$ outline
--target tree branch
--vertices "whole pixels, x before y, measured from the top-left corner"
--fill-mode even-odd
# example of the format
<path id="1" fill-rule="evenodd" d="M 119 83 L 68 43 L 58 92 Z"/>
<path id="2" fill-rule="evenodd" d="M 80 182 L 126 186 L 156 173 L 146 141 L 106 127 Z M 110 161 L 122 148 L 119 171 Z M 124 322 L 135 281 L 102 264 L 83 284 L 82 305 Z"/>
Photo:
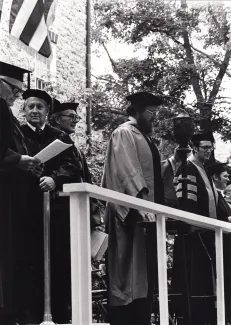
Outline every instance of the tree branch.
<path id="1" fill-rule="evenodd" d="M 229 63 L 231 56 L 231 50 L 229 49 L 227 49 L 222 63 L 220 67 L 220 69 L 214 82 L 212 91 L 211 92 L 209 98 L 208 103 L 212 105 L 214 102 L 219 91 L 220 86 L 222 82 L 222 80 L 229 64 Z"/>
<path id="2" fill-rule="evenodd" d="M 109 111 L 114 114 L 119 115 L 127 116 L 127 113 L 123 111 L 115 109 L 114 109 L 107 107 L 101 107 L 103 106 L 99 107 L 98 105 L 97 112 L 107 112 Z"/>
<path id="3" fill-rule="evenodd" d="M 114 72 L 117 72 L 117 67 L 114 60 L 112 58 L 104 42 L 102 42 L 102 44 L 107 54 L 113 68 Z"/>
<path id="4" fill-rule="evenodd" d="M 197 48 L 190 43 L 191 48 L 195 51 L 201 54 L 209 59 L 214 63 L 216 67 L 221 67 L 219 66 L 223 63 L 222 62 L 215 60 L 212 56 Z M 170 36 L 173 41 L 177 44 L 183 46 L 185 45 L 178 40 L 174 38 L 176 37 L 171 36 Z M 230 77 L 231 77 L 231 74 L 230 73 L 226 71 L 225 73 Z"/>
<path id="5" fill-rule="evenodd" d="M 213 13 L 211 6 L 209 4 L 208 9 L 208 11 L 215 25 L 219 32 L 221 38 L 224 42 L 224 44 L 226 44 L 228 40 L 226 37 L 224 30 L 225 29 L 221 27 L 217 19 Z"/>
<path id="6" fill-rule="evenodd" d="M 198 102 L 202 102 L 204 98 L 199 84 L 199 76 L 197 71 L 196 68 L 192 51 L 189 39 L 189 37 L 187 29 L 184 29 L 182 35 L 183 33 L 184 47 L 185 49 L 188 62 L 191 67 L 191 72 L 190 70 L 191 78 L 191 82 Z"/>
<path id="7" fill-rule="evenodd" d="M 93 73 L 92 76 L 93 77 L 98 80 L 104 81 L 109 83 L 114 84 L 118 86 L 123 90 L 124 90 L 124 87 L 117 82 L 106 78 L 95 76 Z"/>

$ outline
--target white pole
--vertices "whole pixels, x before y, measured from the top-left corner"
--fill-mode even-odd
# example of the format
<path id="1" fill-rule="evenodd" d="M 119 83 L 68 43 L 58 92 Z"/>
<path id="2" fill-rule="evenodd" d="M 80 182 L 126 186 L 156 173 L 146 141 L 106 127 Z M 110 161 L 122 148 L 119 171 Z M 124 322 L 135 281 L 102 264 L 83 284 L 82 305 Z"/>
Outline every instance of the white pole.
<path id="1" fill-rule="evenodd" d="M 216 282 L 217 288 L 217 324 L 220 325 L 225 325 L 225 313 L 224 292 L 224 277 L 223 256 L 223 232 L 221 228 L 217 228 L 215 231 L 216 247 L 216 262 L 217 280 L 217 284 Z"/>
<path id="2" fill-rule="evenodd" d="M 158 214 L 157 215 L 156 219 L 157 225 L 157 242 L 158 270 L 159 292 L 159 300 L 160 320 L 160 324 L 163 325 L 169 325 L 169 321 L 168 300 L 167 275 L 167 266 L 166 243 L 166 219 L 164 215 Z"/>
<path id="3" fill-rule="evenodd" d="M 72 325 L 92 325 L 92 308 L 91 285 L 91 257 L 90 234 L 90 212 L 89 195 L 85 193 L 75 193 L 70 193 L 70 221 L 71 243 L 71 271 L 72 293 Z"/>

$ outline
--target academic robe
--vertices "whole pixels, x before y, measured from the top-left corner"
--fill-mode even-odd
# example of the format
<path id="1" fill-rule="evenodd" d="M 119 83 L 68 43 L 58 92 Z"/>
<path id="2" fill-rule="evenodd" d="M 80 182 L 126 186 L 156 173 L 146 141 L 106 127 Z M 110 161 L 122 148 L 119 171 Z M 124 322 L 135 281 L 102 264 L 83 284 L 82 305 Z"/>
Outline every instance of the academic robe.
<path id="1" fill-rule="evenodd" d="M 4 99 L 0 98 L 0 164 L 4 157 L 8 148 L 13 137 L 13 127 L 10 109 Z"/>
<path id="2" fill-rule="evenodd" d="M 211 323 L 216 319 L 216 311 L 215 307 L 216 295 L 216 286 L 215 249 L 215 237 L 214 232 L 204 229 L 196 230 L 192 227 L 186 224 L 182 224 L 175 239 L 174 246 L 173 264 L 171 288 L 172 293 L 179 294 L 172 297 L 173 307 L 177 317 L 183 317 L 184 321 L 181 324 L 186 324 L 197 325 Z M 179 169 L 174 180 L 179 205 L 179 209 L 205 216 L 211 218 L 217 218 L 216 207 L 218 199 L 218 195 L 215 187 L 212 181 L 207 175 L 203 165 L 193 158 L 187 161 L 187 173 L 189 181 L 186 187 L 182 182 L 181 173 L 181 166 Z"/>
<path id="3" fill-rule="evenodd" d="M 15 294 L 17 285 L 17 261 L 24 248 L 24 243 L 21 239 L 26 235 L 22 233 L 23 227 L 28 216 L 28 204 L 27 197 L 30 190 L 27 180 L 29 173 L 18 168 L 18 164 L 21 158 L 21 155 L 27 155 L 28 151 L 25 143 L 25 139 L 21 131 L 19 123 L 12 113 L 9 107 L 7 114 L 10 119 L 9 125 L 11 126 L 9 130 L 8 148 L 5 152 L 5 156 L 0 163 L 0 305 L 1 311 L 5 314 L 12 314 L 18 310 L 19 306 L 18 301 Z M 1 100 L 1 105 L 5 105 L 4 104 Z"/>
<path id="4" fill-rule="evenodd" d="M 54 283 L 52 278 L 52 295 L 54 298 L 53 291 L 54 285 L 60 289 L 58 297 L 62 297 L 66 298 L 65 287 L 59 283 L 65 283 L 65 281 L 70 281 L 70 275 L 65 267 L 65 263 L 69 261 L 69 253 L 70 249 L 68 228 L 69 230 L 69 202 L 68 198 L 59 198 L 51 193 L 51 273 L 52 277 L 60 281 Z M 33 222 L 28 222 L 28 231 L 33 234 L 29 251 L 30 258 L 29 263 L 30 266 L 37 269 L 34 279 L 36 278 L 36 284 L 37 300 L 30 304 L 32 313 L 35 313 L 35 322 L 41 322 L 43 313 L 43 260 L 43 193 L 39 187 L 39 179 L 31 175 L 29 182 L 34 186 L 28 198 L 29 208 L 33 217 Z M 56 191 L 61 191 L 64 183 L 77 183 L 81 181 L 81 178 L 79 166 L 75 163 L 75 158 L 74 145 L 57 156 L 45 163 L 43 174 L 40 176 L 49 176 L 55 181 L 56 187 Z M 57 139 L 67 143 L 74 144 L 66 133 L 47 124 L 40 136 L 27 125 L 22 125 L 22 131 L 26 139 L 29 154 L 33 156 L 52 142 Z M 54 311 L 54 322 L 59 321 L 59 307 L 51 309 Z M 64 280 L 60 279 L 61 273 Z M 54 307 L 55 301 L 53 298 L 54 304 L 51 306 Z M 30 291 L 30 295 L 34 294 Z"/>
<path id="5" fill-rule="evenodd" d="M 154 287 L 157 283 L 156 254 L 156 238 L 154 227 L 149 233 L 143 228 L 136 223 L 136 215 L 135 211 L 126 207 L 108 203 L 106 208 L 105 217 L 106 230 L 109 234 L 108 252 L 109 302 L 109 306 L 125 306 L 140 298 L 147 298 L 148 294 L 151 294 Z M 156 164 L 159 168 L 159 176 L 161 175 L 160 170 L 160 158 L 157 148 L 155 158 L 145 137 L 133 122 L 128 121 L 118 127 L 112 134 L 108 146 L 102 181 L 102 186 L 118 192 L 136 197 L 143 189 L 147 190 L 147 200 L 153 202 L 155 197 L 154 188 L 154 182 L 156 182 L 155 189 L 159 188 L 159 192 L 163 193 L 163 185 L 161 181 L 157 181 L 158 175 L 154 180 L 154 168 L 153 159 L 156 159 Z M 148 263 L 148 253 L 151 260 L 155 265 L 154 266 Z"/>
<path id="6" fill-rule="evenodd" d="M 71 273 L 70 250 L 70 221 L 69 198 L 65 197 L 54 200 L 52 205 L 51 218 L 51 283 L 52 305 L 52 314 L 54 322 L 60 324 L 68 324 L 71 318 Z M 80 177 L 79 181 L 91 183 L 91 177 L 84 154 L 77 148 L 74 149 L 74 162 L 80 173 Z M 97 200 L 91 199 L 90 203 L 91 219 L 91 227 L 100 225 L 100 217 L 99 208 L 97 204 Z"/>

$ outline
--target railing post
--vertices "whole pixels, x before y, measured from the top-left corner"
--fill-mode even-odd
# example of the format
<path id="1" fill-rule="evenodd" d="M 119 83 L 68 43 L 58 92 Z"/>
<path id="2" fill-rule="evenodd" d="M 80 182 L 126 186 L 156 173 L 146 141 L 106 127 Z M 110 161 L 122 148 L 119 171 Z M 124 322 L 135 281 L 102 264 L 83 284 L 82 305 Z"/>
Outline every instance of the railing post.
<path id="1" fill-rule="evenodd" d="M 71 244 L 71 272 L 72 294 L 72 325 L 92 325 L 92 309 L 91 286 L 91 257 L 90 234 L 90 212 L 89 195 L 85 193 L 80 193 L 74 192 L 70 194 L 70 222 Z"/>
<path id="2" fill-rule="evenodd" d="M 225 312 L 224 291 L 224 277 L 223 256 L 223 231 L 221 228 L 217 228 L 215 231 L 216 252 L 216 263 L 217 281 L 216 285 L 217 289 L 217 324 L 220 325 L 225 325 Z"/>
<path id="3" fill-rule="evenodd" d="M 167 275 L 167 266 L 166 243 L 166 219 L 165 215 L 157 214 L 156 220 L 157 224 L 157 245 L 158 267 L 158 271 L 159 293 L 159 301 L 160 321 L 160 325 L 169 325 L 169 321 L 168 300 Z"/>

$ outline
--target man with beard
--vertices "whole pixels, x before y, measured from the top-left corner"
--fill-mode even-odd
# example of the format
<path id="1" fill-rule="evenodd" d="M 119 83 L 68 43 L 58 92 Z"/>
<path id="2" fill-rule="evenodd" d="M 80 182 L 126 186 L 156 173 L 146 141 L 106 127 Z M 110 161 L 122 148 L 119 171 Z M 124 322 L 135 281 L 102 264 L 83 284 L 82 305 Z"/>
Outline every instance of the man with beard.
<path id="1" fill-rule="evenodd" d="M 172 285 L 172 292 L 177 294 L 172 299 L 175 311 L 178 319 L 177 323 L 185 325 L 195 325 L 216 324 L 216 310 L 215 306 L 216 302 L 215 253 L 215 241 L 214 232 L 196 227 L 183 224 L 175 238 L 173 262 Z M 212 133 L 199 133 L 192 136 L 192 142 L 193 154 L 187 159 L 187 174 L 188 180 L 187 184 L 183 181 L 181 173 L 181 166 L 177 172 L 174 182 L 179 205 L 179 209 L 200 215 L 210 218 L 217 219 L 217 209 L 218 195 L 213 180 L 207 174 L 204 166 L 207 163 L 214 148 L 214 139 Z"/>
<path id="2" fill-rule="evenodd" d="M 19 279 L 24 273 L 24 281 L 19 282 L 18 292 L 21 292 L 21 309 L 23 313 L 20 321 L 24 324 L 30 323 L 37 324 L 42 321 L 43 313 L 43 292 L 44 286 L 43 271 L 44 267 L 43 258 L 43 191 L 50 191 L 53 198 L 54 192 L 62 190 L 62 185 L 66 183 L 76 183 L 81 181 L 80 169 L 75 163 L 75 159 L 74 146 L 72 146 L 60 154 L 45 163 L 43 173 L 40 178 L 32 177 L 28 180 L 33 186 L 33 191 L 31 191 L 27 199 L 31 214 L 22 227 L 22 233 L 24 233 L 25 243 L 27 243 L 26 252 L 19 261 L 20 268 L 18 274 Z M 24 108 L 23 108 L 27 123 L 22 126 L 22 131 L 26 139 L 28 149 L 31 155 L 35 155 L 52 142 L 57 139 L 69 144 L 74 144 L 66 133 L 51 126 L 46 123 L 51 103 L 51 97 L 44 91 L 35 89 L 31 89 L 23 92 Z M 54 206 L 59 205 L 59 198 L 51 199 L 51 220 L 57 216 L 52 213 Z M 54 249 L 61 249 L 62 243 L 64 239 L 62 235 L 62 229 L 59 229 L 59 247 Z M 60 320 L 60 324 L 69 322 L 68 315 L 66 320 Z M 56 323 L 56 314 L 54 314 L 54 320 Z M 60 284 L 62 282 L 60 277 Z"/>
<path id="3" fill-rule="evenodd" d="M 153 293 L 157 286 L 157 278 L 156 232 L 152 222 L 152 227 L 142 227 L 139 222 L 156 220 L 153 215 L 118 205 L 108 203 L 105 215 L 106 230 L 109 234 L 108 253 L 108 284 L 109 320 L 111 325 L 149 325 L 150 321 Z M 127 97 L 131 105 L 126 109 L 129 116 L 128 121 L 119 126 L 112 134 L 108 146 L 102 182 L 103 187 L 142 199 L 162 204 L 164 203 L 164 195 L 159 152 L 151 136 L 152 128 L 152 123 L 163 100 L 157 96 L 146 92 L 139 92 Z"/>
<path id="4" fill-rule="evenodd" d="M 0 323 L 6 325 L 13 324 L 18 311 L 18 303 L 16 289 L 17 285 L 16 282 L 18 250 L 21 245 L 22 235 L 17 224 L 22 224 L 28 214 L 28 195 L 31 189 L 27 181 L 28 177 L 33 174 L 38 177 L 41 175 L 43 169 L 39 160 L 29 155 L 25 140 L 19 123 L 12 113 L 10 108 L 21 91 L 23 83 L 23 74 L 29 71 L 0 61 L 0 149 L 1 153 L 0 162 L 0 288 L 1 292 L 0 299 Z"/>

